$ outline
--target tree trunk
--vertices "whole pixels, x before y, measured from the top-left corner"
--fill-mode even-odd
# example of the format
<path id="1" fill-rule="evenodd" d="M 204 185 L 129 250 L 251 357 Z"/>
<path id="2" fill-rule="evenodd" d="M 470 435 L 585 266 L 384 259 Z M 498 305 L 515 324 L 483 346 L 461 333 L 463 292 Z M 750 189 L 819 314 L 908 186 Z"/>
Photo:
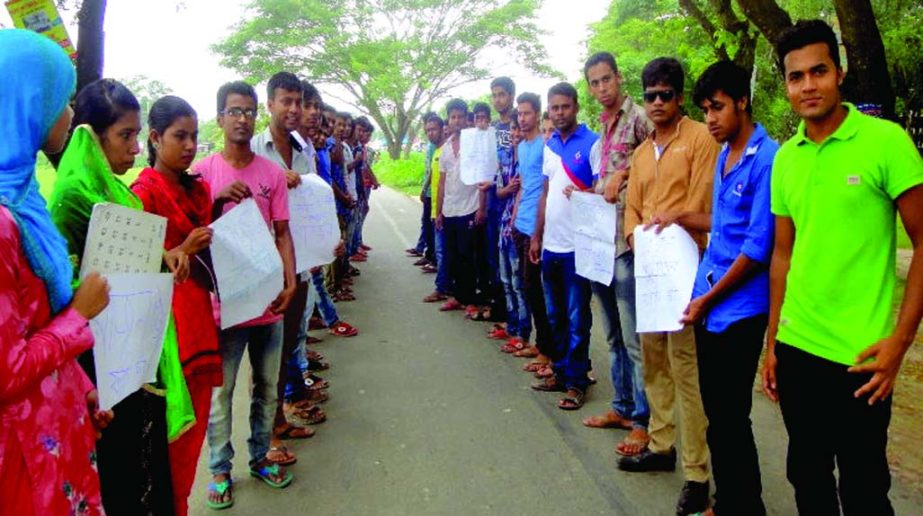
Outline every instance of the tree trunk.
<path id="1" fill-rule="evenodd" d="M 392 160 L 399 160 L 401 156 L 402 144 L 401 146 L 400 140 L 387 141 L 388 154 Z"/>
<path id="2" fill-rule="evenodd" d="M 777 4 L 775 0 L 737 0 L 737 3 L 743 13 L 760 31 L 767 40 L 774 46 L 784 30 L 792 25 L 791 16 Z"/>
<path id="3" fill-rule="evenodd" d="M 842 42 L 846 49 L 847 59 L 847 72 L 842 89 L 845 98 L 856 103 L 868 103 L 880 105 L 885 118 L 894 119 L 895 95 L 891 82 L 881 35 L 869 0 L 833 0 L 839 22 Z"/>
<path id="4" fill-rule="evenodd" d="M 78 49 L 77 64 L 77 91 L 81 90 L 84 86 L 101 78 L 104 60 L 104 20 L 107 0 L 83 0 L 78 15 Z"/>

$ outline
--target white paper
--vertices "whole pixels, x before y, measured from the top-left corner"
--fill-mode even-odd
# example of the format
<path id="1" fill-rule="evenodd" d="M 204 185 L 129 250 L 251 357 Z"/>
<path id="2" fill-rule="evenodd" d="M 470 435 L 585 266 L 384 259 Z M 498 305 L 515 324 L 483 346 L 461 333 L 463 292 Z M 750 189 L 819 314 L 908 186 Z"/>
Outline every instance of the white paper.
<path id="1" fill-rule="evenodd" d="M 680 322 L 684 311 L 690 301 L 699 260 L 699 252 L 698 247 L 690 235 L 680 227 L 674 224 L 657 234 L 654 228 L 644 231 L 641 225 L 635 228 L 633 239 L 634 243 L 634 265 L 635 269 L 637 329 L 638 333 L 649 332 L 679 331 L 683 326 Z"/>
<path id="2" fill-rule="evenodd" d="M 108 410 L 146 383 L 154 383 L 161 355 L 164 335 L 172 303 L 173 279 L 171 274 L 151 273 L 132 274 L 119 273 L 105 275 L 110 288 L 108 306 L 96 317 L 89 322 L 95 341 L 93 349 L 100 405 L 103 410 Z"/>
<path id="3" fill-rule="evenodd" d="M 289 204 L 290 216 L 289 225 L 294 244 L 296 263 L 296 273 L 300 273 L 314 267 L 332 262 L 335 258 L 334 251 L 341 238 L 333 190 L 322 178 L 315 174 L 301 175 L 301 185 L 289 191 Z"/>
<path id="4" fill-rule="evenodd" d="M 575 224 L 575 263 L 577 275 L 609 286 L 614 276 L 614 266 L 616 249 L 615 240 L 617 213 L 615 205 L 606 202 L 603 196 L 591 193 L 574 191 L 571 195 L 572 220 Z"/>
<path id="5" fill-rule="evenodd" d="M 460 136 L 460 180 L 467 185 L 474 185 L 481 182 L 488 181 L 493 182 L 498 171 L 497 140 L 496 131 L 492 126 L 485 130 L 474 128 L 462 129 Z"/>
<path id="6" fill-rule="evenodd" d="M 167 221 L 164 217 L 112 203 L 99 203 L 94 206 L 88 228 L 79 277 L 83 278 L 90 272 L 95 271 L 102 274 L 111 273 L 153 273 L 161 271 L 161 267 Z"/>
<path id="7" fill-rule="evenodd" d="M 264 219 L 253 199 L 248 198 L 213 222 L 210 227 L 214 230 L 210 251 L 219 293 L 221 311 L 221 328 L 225 329 L 261 316 L 283 288 L 284 282 L 281 257 Z"/>

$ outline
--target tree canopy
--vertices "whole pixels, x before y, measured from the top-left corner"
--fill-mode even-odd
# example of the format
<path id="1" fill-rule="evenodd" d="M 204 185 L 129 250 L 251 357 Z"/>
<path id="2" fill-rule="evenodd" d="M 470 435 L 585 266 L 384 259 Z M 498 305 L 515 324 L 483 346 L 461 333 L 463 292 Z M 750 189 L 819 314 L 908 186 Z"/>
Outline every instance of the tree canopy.
<path id="1" fill-rule="evenodd" d="M 420 115 L 454 87 L 488 77 L 490 72 L 484 58 L 485 50 L 498 47 L 537 74 L 546 75 L 554 73 L 544 62 L 545 51 L 534 18 L 541 0 L 347 0 L 336 2 L 317 0 L 253 0 L 242 20 L 227 38 L 212 47 L 223 64 L 255 82 L 264 80 L 279 70 L 293 71 L 316 83 L 336 84 L 347 91 L 347 101 L 360 107 L 381 129 L 392 157 L 398 157 L 406 137 L 417 133 Z"/>

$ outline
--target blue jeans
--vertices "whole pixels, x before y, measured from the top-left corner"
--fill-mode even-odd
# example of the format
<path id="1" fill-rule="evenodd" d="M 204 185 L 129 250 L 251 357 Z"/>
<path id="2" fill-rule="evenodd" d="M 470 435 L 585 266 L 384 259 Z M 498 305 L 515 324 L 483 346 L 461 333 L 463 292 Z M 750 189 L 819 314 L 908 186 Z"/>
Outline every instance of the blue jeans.
<path id="1" fill-rule="evenodd" d="M 578 389 L 584 393 L 590 383 L 587 376 L 590 368 L 589 347 L 592 316 L 590 306 L 591 292 L 590 281 L 576 274 L 574 253 L 557 253 L 545 250 L 542 254 L 542 276 L 549 322 L 551 327 L 553 356 L 548 357 L 554 362 L 553 369 L 557 378 L 569 389 Z"/>
<path id="2" fill-rule="evenodd" d="M 435 290 L 440 293 L 450 295 L 451 291 L 445 252 L 445 244 L 444 229 L 442 230 L 434 230 L 435 238 L 435 256 L 437 268 L 435 279 Z"/>
<path id="3" fill-rule="evenodd" d="M 432 207 L 432 201 L 430 197 L 423 197 L 422 202 L 421 225 L 420 235 L 414 248 L 421 253 L 425 252 L 428 258 L 433 254 L 433 222 L 431 217 Z"/>
<path id="4" fill-rule="evenodd" d="M 311 273 L 311 280 L 308 286 L 307 302 L 302 320 L 299 325 L 296 343 L 291 356 L 287 362 L 288 366 L 287 380 L 285 390 L 285 400 L 300 399 L 304 389 L 302 373 L 308 369 L 308 364 L 306 343 L 309 320 L 313 314 L 315 305 L 317 306 L 323 320 L 328 327 L 339 321 L 336 308 L 324 285 L 324 276 L 321 270 L 315 273 Z"/>
<path id="5" fill-rule="evenodd" d="M 247 349 L 252 371 L 250 414 L 250 436 L 247 440 L 251 467 L 262 461 L 269 450 L 272 427 L 277 407 L 277 388 L 283 343 L 283 324 L 281 320 L 271 324 L 222 330 L 220 336 L 220 350 L 223 366 L 223 385 L 213 389 L 207 432 L 209 447 L 209 469 L 212 474 L 230 474 L 234 452 L 231 442 L 233 394 L 240 365 L 245 349 Z"/>
<path id="6" fill-rule="evenodd" d="M 531 315 L 529 307 L 526 301 L 521 279 L 520 266 L 518 251 L 511 237 L 507 238 L 500 237 L 499 246 L 499 262 L 500 280 L 503 286 L 506 304 L 507 333 L 512 336 L 520 336 L 525 343 L 529 341 L 531 334 Z"/>
<path id="7" fill-rule="evenodd" d="M 602 327 L 609 349 L 611 374 L 614 390 L 612 408 L 615 413 L 624 418 L 631 419 L 635 428 L 647 428 L 650 413 L 644 389 L 643 372 L 640 339 L 636 332 L 635 283 L 633 265 L 633 253 L 628 251 L 615 258 L 613 282 L 608 286 L 592 281 L 592 289 L 600 305 L 602 316 Z"/>

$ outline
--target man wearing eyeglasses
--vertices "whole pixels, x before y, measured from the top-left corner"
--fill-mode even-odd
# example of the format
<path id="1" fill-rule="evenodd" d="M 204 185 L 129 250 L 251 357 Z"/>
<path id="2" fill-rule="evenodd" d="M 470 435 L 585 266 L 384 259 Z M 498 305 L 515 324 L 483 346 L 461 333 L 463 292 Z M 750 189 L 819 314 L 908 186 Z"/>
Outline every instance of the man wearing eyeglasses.
<path id="1" fill-rule="evenodd" d="M 672 58 L 658 58 L 647 64 L 642 73 L 645 112 L 655 129 L 633 154 L 624 223 L 629 247 L 633 246 L 632 233 L 638 225 L 647 230 L 658 230 L 676 223 L 687 231 L 697 243 L 701 252 L 705 248 L 709 229 L 714 166 L 719 148 L 704 125 L 682 115 L 684 73 L 679 62 Z M 709 490 L 708 450 L 706 442 L 706 421 L 699 389 L 696 347 L 693 327 L 687 326 L 679 331 L 641 334 L 645 389 L 650 409 L 649 434 L 651 439 L 647 450 L 639 454 L 620 458 L 619 468 L 628 471 L 673 471 L 676 463 L 674 412 L 676 401 L 679 405 L 683 468 L 686 480 L 676 508 L 677 514 L 693 514 L 707 509 Z"/>
<path id="2" fill-rule="evenodd" d="M 268 227 L 273 230 L 276 246 L 282 258 L 285 288 L 263 314 L 254 319 L 221 331 L 219 349 L 222 356 L 224 384 L 213 390 L 211 411 L 208 422 L 209 466 L 214 482 L 209 486 L 207 504 L 214 508 L 227 507 L 233 500 L 229 482 L 234 452 L 230 444 L 232 426 L 231 411 L 235 383 L 245 349 L 250 360 L 252 372 L 251 407 L 249 448 L 251 473 L 273 486 L 285 488 L 291 481 L 293 476 L 267 458 L 278 398 L 278 381 L 283 351 L 283 314 L 295 293 L 296 285 L 294 250 L 288 223 L 289 217 L 286 174 L 277 164 L 254 153 L 250 145 L 257 112 L 257 98 L 252 86 L 240 81 L 223 85 L 218 91 L 218 123 L 224 134 L 224 151 L 202 159 L 192 168 L 209 183 L 214 200 L 213 216 L 217 219 L 249 197 L 254 200 Z"/>

